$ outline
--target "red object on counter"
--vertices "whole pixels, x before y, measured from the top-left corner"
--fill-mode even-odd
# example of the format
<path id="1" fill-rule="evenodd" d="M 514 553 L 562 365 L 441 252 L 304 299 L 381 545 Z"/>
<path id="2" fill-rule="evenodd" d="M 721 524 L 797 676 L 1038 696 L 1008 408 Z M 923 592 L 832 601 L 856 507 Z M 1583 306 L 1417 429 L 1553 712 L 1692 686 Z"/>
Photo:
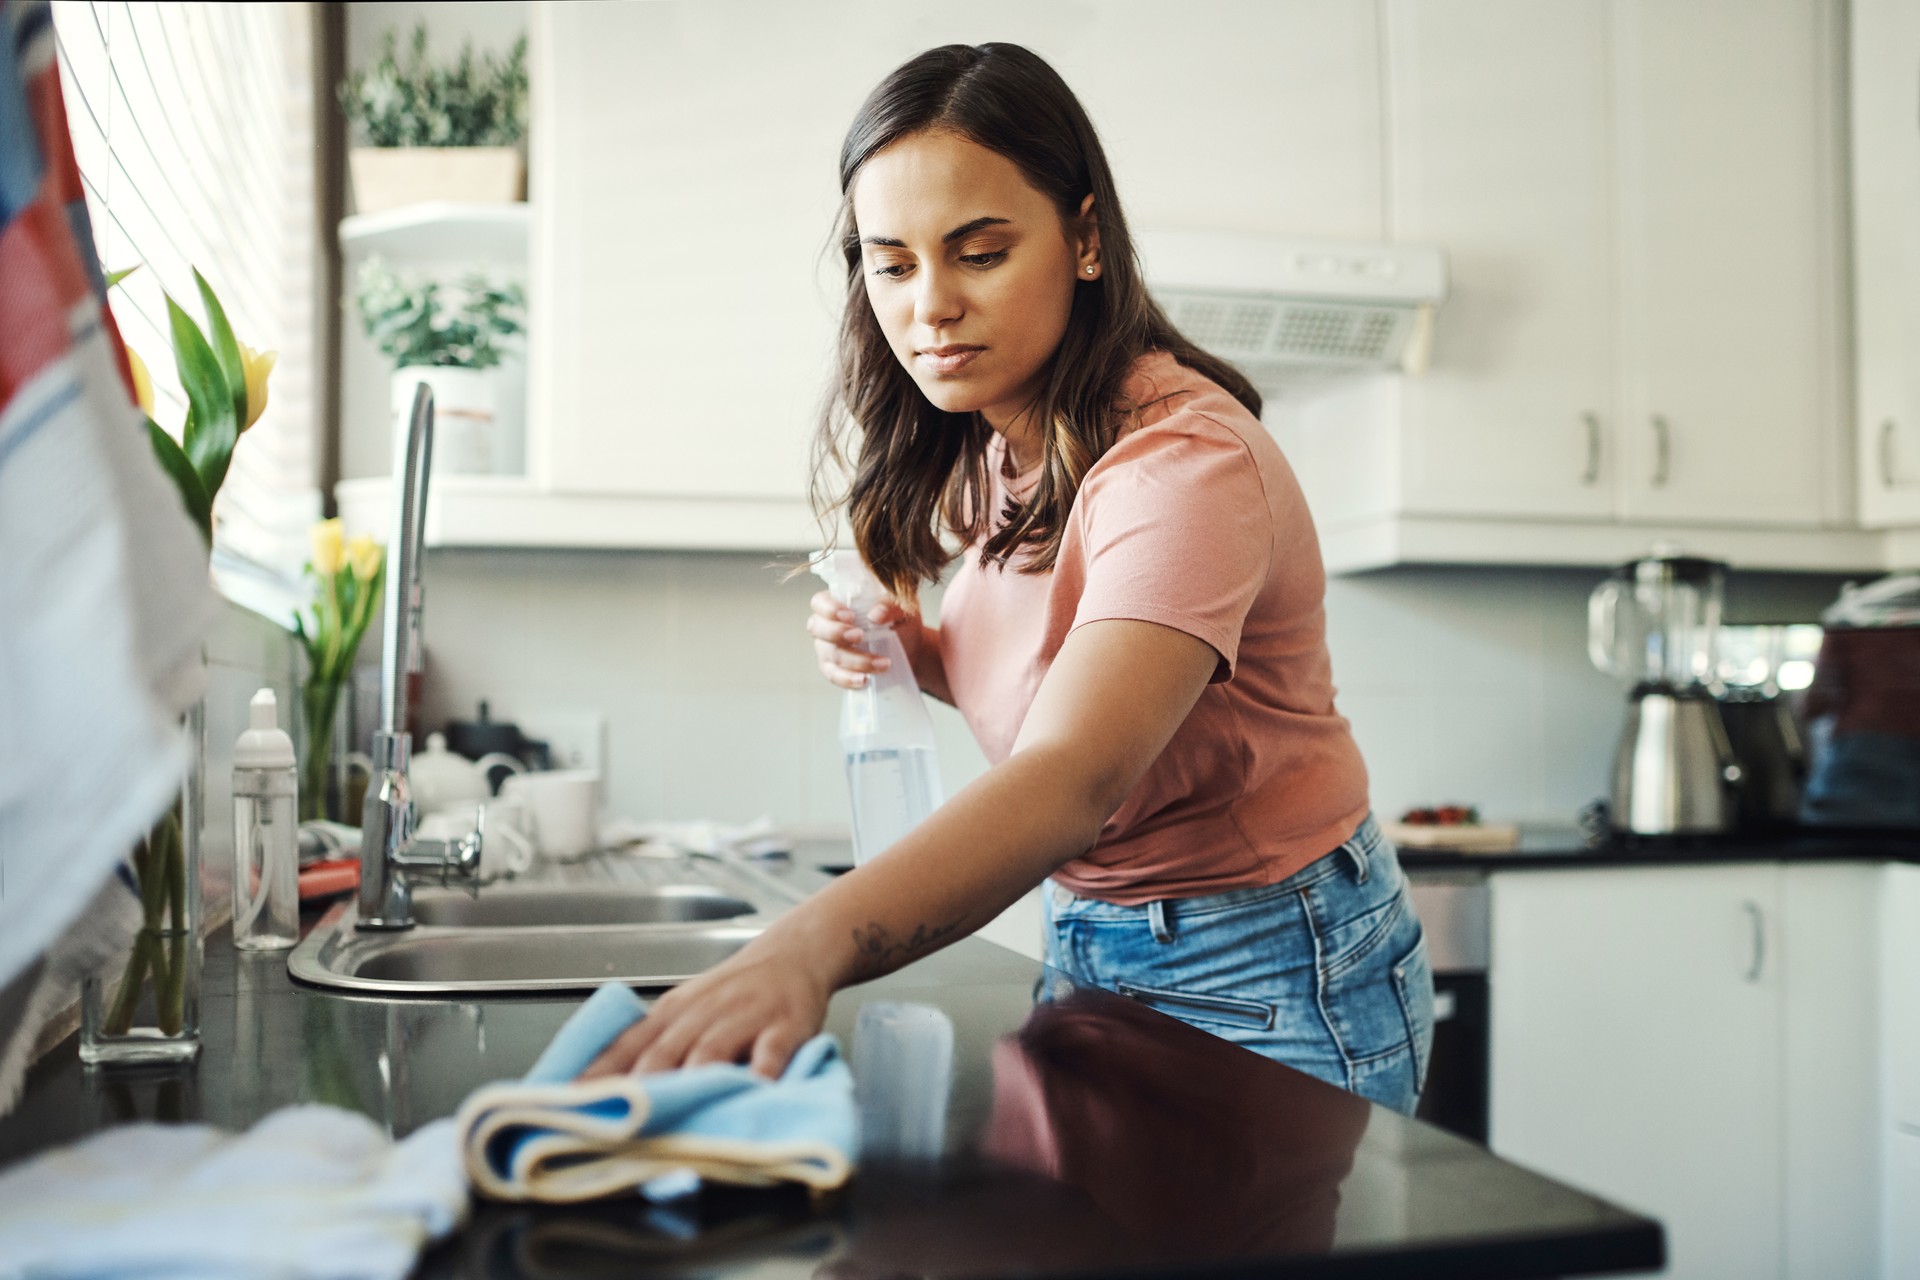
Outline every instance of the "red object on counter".
<path id="1" fill-rule="evenodd" d="M 301 870 L 298 877 L 299 896 L 302 901 L 332 896 L 357 889 L 360 875 L 360 865 L 357 858 L 344 858 L 317 862 Z"/>

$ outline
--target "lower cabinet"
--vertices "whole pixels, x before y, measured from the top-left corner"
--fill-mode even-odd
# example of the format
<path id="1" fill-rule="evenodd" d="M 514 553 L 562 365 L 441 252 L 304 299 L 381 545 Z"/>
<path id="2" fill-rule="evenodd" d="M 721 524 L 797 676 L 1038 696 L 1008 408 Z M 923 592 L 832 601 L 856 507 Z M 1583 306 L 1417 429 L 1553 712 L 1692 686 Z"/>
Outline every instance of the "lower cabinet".
<path id="1" fill-rule="evenodd" d="M 1885 1035 L 1885 1075 L 1882 1138 L 1884 1145 L 1883 1240 L 1887 1277 L 1920 1277 L 1920 866 L 1898 865 L 1888 868 L 1888 883 L 1881 920 L 1883 943 L 1880 1006 Z"/>
<path id="2" fill-rule="evenodd" d="M 1900 1128 L 1888 1137 L 1886 1165 L 1884 1245 L 1887 1259 L 1885 1274 L 1890 1280 L 1920 1275 L 1920 1214 L 1914 1210 L 1920 1205 L 1920 1134 Z"/>
<path id="3" fill-rule="evenodd" d="M 1492 876 L 1490 992 L 1490 1144 L 1496 1152 L 1662 1220 L 1668 1233 L 1669 1275 L 1690 1280 L 1874 1276 L 1882 1273 L 1878 1204 L 1877 896 L 1886 868 L 1864 864 L 1810 866 L 1758 863 L 1503 873 Z"/>

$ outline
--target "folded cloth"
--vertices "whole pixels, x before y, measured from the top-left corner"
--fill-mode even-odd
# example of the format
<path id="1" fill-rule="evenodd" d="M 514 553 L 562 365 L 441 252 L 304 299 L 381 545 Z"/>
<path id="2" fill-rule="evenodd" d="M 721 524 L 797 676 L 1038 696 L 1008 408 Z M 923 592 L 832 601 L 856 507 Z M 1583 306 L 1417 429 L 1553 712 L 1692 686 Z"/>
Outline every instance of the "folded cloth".
<path id="1" fill-rule="evenodd" d="M 239 1136 L 206 1126 L 138 1124 L 115 1127 L 0 1173 L 0 1280 L 48 1276 L 224 1279 L 267 1275 L 302 1280 L 399 1280 L 411 1271 L 424 1244 L 446 1234 L 464 1219 L 468 1200 L 450 1120 L 436 1121 L 395 1144 L 373 1121 L 357 1113 L 315 1104 L 277 1110 Z"/>
<path id="2" fill-rule="evenodd" d="M 582 1082 L 574 1078 L 618 1035 L 645 1014 L 645 1005 L 626 987 L 611 983 L 599 989 L 568 1021 L 523 1080 L 484 1087 L 467 1099 L 456 1119 L 467 1172 L 476 1193 L 501 1200 L 567 1203 L 629 1192 L 665 1200 L 693 1189 L 701 1179 L 741 1186 L 767 1186 L 791 1181 L 821 1192 L 844 1184 L 852 1171 L 858 1133 L 851 1075 L 832 1036 L 818 1034 L 799 1049 L 778 1081 L 769 1081 L 736 1064 L 713 1064 L 642 1076 L 623 1075 Z"/>
<path id="3" fill-rule="evenodd" d="M 642 821 L 618 816 L 603 823 L 600 832 L 600 846 L 609 850 L 641 845 L 639 852 L 692 853 L 725 856 L 763 857 L 792 852 L 793 841 L 775 826 L 770 816 L 764 815 L 746 824 L 731 825 L 705 820 L 681 821 Z"/>

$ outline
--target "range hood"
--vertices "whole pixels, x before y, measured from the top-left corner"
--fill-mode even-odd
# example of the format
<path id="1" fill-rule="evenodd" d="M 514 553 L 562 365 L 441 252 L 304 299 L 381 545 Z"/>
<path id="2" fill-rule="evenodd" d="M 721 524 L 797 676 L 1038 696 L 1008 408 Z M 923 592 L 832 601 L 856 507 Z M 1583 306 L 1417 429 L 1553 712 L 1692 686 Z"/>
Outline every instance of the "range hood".
<path id="1" fill-rule="evenodd" d="M 1424 372 L 1430 351 L 1434 310 L 1447 294 L 1445 254 L 1431 246 L 1307 240 L 1235 233 L 1142 230 L 1134 235 L 1149 289 L 1177 327 L 1202 348 L 1233 363 L 1261 388 L 1279 388 L 1305 375 L 1376 369 Z"/>

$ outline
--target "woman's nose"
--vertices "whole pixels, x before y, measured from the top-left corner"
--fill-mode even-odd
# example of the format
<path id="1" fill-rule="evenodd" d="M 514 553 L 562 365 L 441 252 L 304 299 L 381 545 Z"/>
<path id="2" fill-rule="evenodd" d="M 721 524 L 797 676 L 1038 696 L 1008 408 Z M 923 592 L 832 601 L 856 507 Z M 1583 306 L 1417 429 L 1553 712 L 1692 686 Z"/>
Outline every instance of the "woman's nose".
<path id="1" fill-rule="evenodd" d="M 938 328 L 956 322 L 964 313 L 964 306 L 956 281 L 951 273 L 935 268 L 923 268 L 919 276 L 914 315 L 915 322 L 925 327 Z"/>

